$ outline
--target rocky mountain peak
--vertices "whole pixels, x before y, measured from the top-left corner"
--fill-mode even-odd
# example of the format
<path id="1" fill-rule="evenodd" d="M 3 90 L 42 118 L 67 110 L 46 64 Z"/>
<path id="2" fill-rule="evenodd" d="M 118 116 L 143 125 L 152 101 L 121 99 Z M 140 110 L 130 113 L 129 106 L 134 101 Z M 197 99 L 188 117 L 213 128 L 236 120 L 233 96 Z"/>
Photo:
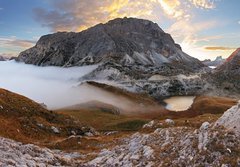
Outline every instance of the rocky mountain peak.
<path id="1" fill-rule="evenodd" d="M 28 64 L 32 64 L 42 66 L 46 66 L 50 65 L 67 67 L 74 66 L 80 66 L 94 64 L 102 64 L 91 76 L 106 76 L 100 79 L 114 78 L 123 79 L 121 76 L 127 77 L 125 75 L 138 74 L 129 78 L 140 79 L 158 71 L 163 71 L 174 76 L 176 73 L 191 72 L 195 72 L 205 66 L 198 60 L 188 55 L 182 51 L 180 46 L 174 42 L 173 38 L 162 30 L 157 24 L 147 20 L 132 18 L 117 18 L 104 24 L 100 24 L 78 33 L 70 32 L 60 32 L 48 35 L 42 36 L 35 46 L 23 52 L 18 56 L 17 60 Z M 149 70 L 149 66 L 154 69 Z"/>

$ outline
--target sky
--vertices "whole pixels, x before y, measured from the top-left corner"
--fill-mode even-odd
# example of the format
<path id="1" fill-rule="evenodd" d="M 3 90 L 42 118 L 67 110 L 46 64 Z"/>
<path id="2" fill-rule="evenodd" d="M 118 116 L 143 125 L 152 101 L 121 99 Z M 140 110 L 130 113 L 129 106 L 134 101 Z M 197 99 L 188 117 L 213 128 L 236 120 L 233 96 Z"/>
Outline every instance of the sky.
<path id="1" fill-rule="evenodd" d="M 164 31 L 171 34 L 176 43 L 180 44 L 184 52 L 201 60 L 208 59 L 214 59 L 218 56 L 228 57 L 236 48 L 240 47 L 240 0 L 0 0 L 0 55 L 8 57 L 16 56 L 22 51 L 34 46 L 40 36 L 60 31 L 73 31 L 78 32 L 100 23 L 104 23 L 115 18 L 124 17 L 133 17 L 147 19 L 157 23 Z"/>

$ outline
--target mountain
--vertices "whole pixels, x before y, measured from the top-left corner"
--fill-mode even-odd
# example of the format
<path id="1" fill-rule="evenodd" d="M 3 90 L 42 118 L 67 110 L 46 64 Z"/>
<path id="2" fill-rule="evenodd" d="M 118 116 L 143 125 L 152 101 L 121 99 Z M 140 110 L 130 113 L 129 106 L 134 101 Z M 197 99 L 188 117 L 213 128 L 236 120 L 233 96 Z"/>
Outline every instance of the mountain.
<path id="1" fill-rule="evenodd" d="M 240 89 L 240 52 L 240 48 L 239 48 L 231 54 L 222 65 L 217 68 L 216 69 L 213 75 L 214 78 L 217 85 L 225 89 L 229 90 L 236 90 L 238 93 Z"/>
<path id="2" fill-rule="evenodd" d="M 227 59 L 223 59 L 222 56 L 217 56 L 215 60 L 211 61 L 210 59 L 207 59 L 201 62 L 207 66 L 215 66 L 216 67 L 222 65 L 225 61 Z"/>
<path id="3" fill-rule="evenodd" d="M 32 64 L 42 66 L 48 66 L 50 65 L 66 67 L 73 66 L 79 66 L 102 63 L 95 71 L 90 76 L 94 79 L 97 75 L 99 79 L 109 79 L 113 78 L 121 80 L 121 79 L 128 78 L 140 79 L 148 77 L 150 73 L 152 74 L 161 72 L 167 75 L 179 74 L 185 72 L 194 72 L 205 66 L 198 60 L 184 53 L 179 45 L 175 43 L 171 36 L 163 31 L 157 24 L 147 20 L 132 18 L 118 18 L 108 22 L 105 24 L 99 24 L 93 27 L 79 33 L 69 32 L 60 32 L 48 35 L 42 36 L 35 46 L 23 52 L 18 56 L 17 60 L 28 64 Z"/>

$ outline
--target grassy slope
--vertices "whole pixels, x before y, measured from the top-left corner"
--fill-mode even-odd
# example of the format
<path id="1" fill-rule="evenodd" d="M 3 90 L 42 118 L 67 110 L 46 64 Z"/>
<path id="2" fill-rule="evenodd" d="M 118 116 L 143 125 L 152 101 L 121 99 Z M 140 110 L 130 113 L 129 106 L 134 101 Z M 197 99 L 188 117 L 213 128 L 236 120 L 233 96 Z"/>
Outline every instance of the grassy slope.
<path id="1" fill-rule="evenodd" d="M 136 116 L 116 115 L 99 110 L 96 109 L 92 110 L 88 109 L 88 110 L 81 109 L 83 110 L 59 110 L 56 112 L 63 114 L 69 115 L 77 119 L 82 123 L 90 125 L 98 130 L 102 131 L 121 130 L 137 130 L 142 127 L 142 125 L 149 121 L 150 119 L 140 117 Z"/>
<path id="2" fill-rule="evenodd" d="M 47 110 L 37 103 L 25 97 L 8 91 L 0 88 L 0 136 L 6 137 L 27 143 L 35 142 L 39 142 L 43 143 L 45 142 L 49 142 L 49 140 L 54 140 L 60 137 L 64 137 L 68 136 L 71 130 L 74 129 L 79 130 L 79 134 L 81 130 L 80 130 L 83 125 L 68 116 L 55 113 Z M 61 129 L 61 134 L 55 134 L 51 128 L 51 126 L 57 127 L 57 128 Z M 39 126 L 41 123 L 43 127 Z"/>
<path id="3" fill-rule="evenodd" d="M 236 100 L 214 97 L 197 97 L 193 105 L 189 110 L 176 115 L 168 111 L 164 112 L 160 115 L 155 113 L 151 113 L 144 115 L 116 115 L 106 112 L 100 110 L 102 109 L 94 108 L 85 110 L 83 109 L 80 110 L 76 109 L 68 110 L 66 109 L 52 112 L 45 109 L 42 106 L 27 98 L 5 90 L 0 89 L 0 136 L 6 137 L 27 143 L 36 143 L 39 145 L 44 145 L 49 147 L 67 150 L 88 151 L 98 150 L 105 146 L 110 147 L 118 139 L 128 135 L 133 131 L 141 129 L 142 125 L 153 119 L 162 120 L 173 117 L 175 120 L 177 126 L 187 126 L 196 127 L 200 126 L 202 122 L 206 121 L 213 122 L 227 109 L 236 103 Z M 102 136 L 78 138 L 67 138 L 71 130 L 82 129 L 80 128 L 85 124 L 92 126 L 98 130 L 103 131 L 109 131 L 116 130 L 121 132 L 112 136 Z M 61 134 L 55 134 L 50 128 L 52 125 L 61 129 Z M 37 127 L 37 123 L 43 124 L 45 128 Z M 204 112 L 212 113 L 214 114 L 204 114 Z"/>

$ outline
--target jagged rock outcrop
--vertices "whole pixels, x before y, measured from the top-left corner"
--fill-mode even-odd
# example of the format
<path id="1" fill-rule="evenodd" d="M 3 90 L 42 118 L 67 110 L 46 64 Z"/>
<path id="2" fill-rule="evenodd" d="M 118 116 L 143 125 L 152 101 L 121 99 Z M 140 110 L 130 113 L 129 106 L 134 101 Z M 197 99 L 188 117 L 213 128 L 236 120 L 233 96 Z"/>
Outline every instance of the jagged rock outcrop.
<path id="1" fill-rule="evenodd" d="M 221 118 L 215 123 L 215 126 L 223 126 L 229 130 L 232 131 L 239 136 L 240 136 L 240 101 L 239 104 L 236 105 L 231 108 L 225 112 Z"/>
<path id="2" fill-rule="evenodd" d="M 74 161 L 74 157 L 79 157 L 80 155 L 76 153 L 66 153 L 58 151 L 53 151 L 49 149 L 45 148 L 41 148 L 35 145 L 31 144 L 25 144 L 8 139 L 0 137 L 0 166 L 31 166 L 39 166 L 43 167 L 50 166 L 54 167 L 65 166 L 77 166 L 76 161 Z"/>
<path id="3" fill-rule="evenodd" d="M 216 67 L 222 65 L 225 61 L 227 59 L 223 59 L 222 56 L 217 56 L 215 60 L 211 61 L 210 59 L 205 59 L 207 60 L 202 61 L 202 63 L 208 66 L 212 66 Z"/>
<path id="4" fill-rule="evenodd" d="M 217 86 L 226 90 L 229 90 L 239 92 L 240 90 L 240 48 L 237 49 L 237 50 L 233 52 L 227 60 L 222 65 L 217 68 L 213 74 L 213 78 L 215 83 Z"/>
<path id="5" fill-rule="evenodd" d="M 17 59 L 18 60 L 29 64 L 33 64 L 43 66 L 53 65 L 66 67 L 73 66 L 78 66 L 102 63 L 88 78 L 93 78 L 98 76 L 102 79 L 116 78 L 117 79 L 124 79 L 121 77 L 138 78 L 144 78 L 150 73 L 156 73 L 160 71 L 174 75 L 174 73 L 191 72 L 198 70 L 204 66 L 200 61 L 184 53 L 179 45 L 175 43 L 171 36 L 163 31 L 156 23 L 146 20 L 131 18 L 119 18 L 104 24 L 100 24 L 79 33 L 68 32 L 61 32 L 41 37 L 35 46 L 21 53 Z"/>

